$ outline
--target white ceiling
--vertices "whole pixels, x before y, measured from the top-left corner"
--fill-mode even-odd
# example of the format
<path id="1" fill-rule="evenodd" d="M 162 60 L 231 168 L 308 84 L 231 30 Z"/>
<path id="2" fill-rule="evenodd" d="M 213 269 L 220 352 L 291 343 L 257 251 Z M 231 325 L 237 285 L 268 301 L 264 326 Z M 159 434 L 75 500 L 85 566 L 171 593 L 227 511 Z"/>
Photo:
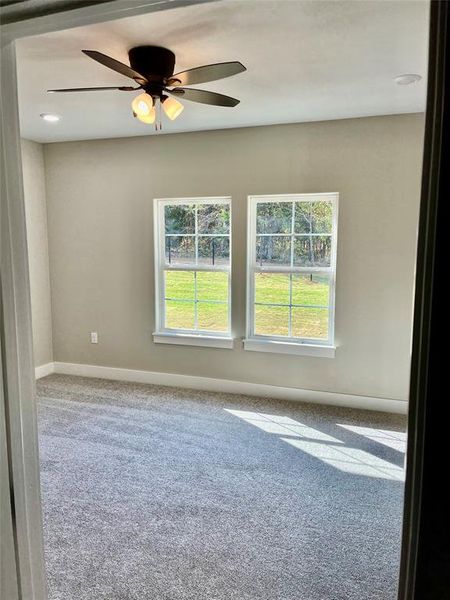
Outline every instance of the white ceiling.
<path id="1" fill-rule="evenodd" d="M 130 105 L 134 93 L 114 91 L 66 94 L 46 94 L 48 88 L 120 85 L 129 85 L 131 81 L 84 56 L 80 49 L 97 50 L 127 63 L 127 50 L 133 46 L 146 44 L 166 46 L 176 53 L 178 71 L 209 63 L 240 60 L 249 70 L 234 77 L 196 86 L 240 98 L 242 102 L 235 108 L 212 107 L 184 101 L 185 110 L 175 122 L 163 119 L 163 133 L 321 120 L 423 111 L 425 107 L 429 3 L 425 1 L 371 1 L 223 0 L 218 2 L 196 5 L 28 38 L 19 41 L 17 46 L 20 114 L 22 137 L 41 142 L 131 136 L 155 134 L 153 127 L 139 122 L 132 116 Z M 419 73 L 423 78 L 421 82 L 407 86 L 398 86 L 394 81 L 395 76 L 403 73 Z M 62 118 L 58 124 L 46 123 L 39 117 L 40 113 L 58 113 Z"/>

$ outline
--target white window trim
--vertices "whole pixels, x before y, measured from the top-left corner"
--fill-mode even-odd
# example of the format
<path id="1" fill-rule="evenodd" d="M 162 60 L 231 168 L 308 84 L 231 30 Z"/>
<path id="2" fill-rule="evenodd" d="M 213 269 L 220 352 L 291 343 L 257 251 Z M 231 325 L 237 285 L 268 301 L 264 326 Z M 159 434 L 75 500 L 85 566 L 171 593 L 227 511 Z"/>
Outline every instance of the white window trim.
<path id="1" fill-rule="evenodd" d="M 339 195 L 337 192 L 328 193 L 253 195 L 248 196 L 247 237 L 247 308 L 246 312 L 247 330 L 247 336 L 244 340 L 244 346 L 245 350 L 290 354 L 334 358 L 336 348 L 334 340 L 335 318 L 335 291 L 337 244 L 337 228 Z M 283 202 L 290 201 L 314 202 L 321 200 L 332 201 L 333 207 L 332 242 L 330 267 L 300 267 L 266 266 L 261 269 L 256 266 L 256 204 L 271 201 Z M 254 333 L 254 301 L 255 297 L 254 280 L 254 273 L 258 271 L 280 273 L 308 273 L 321 272 L 330 274 L 329 325 L 329 333 L 327 341 L 310 338 L 295 338 L 258 335 Z"/>
<path id="2" fill-rule="evenodd" d="M 288 341 L 281 341 L 270 338 L 266 339 L 256 338 L 244 339 L 244 350 L 264 352 L 286 354 L 291 354 L 303 356 L 309 356 L 331 358 L 335 357 L 336 346 L 330 345 L 296 342 Z"/>
<path id="3" fill-rule="evenodd" d="M 197 335 L 167 332 L 153 332 L 153 342 L 156 343 L 196 346 L 219 348 L 232 349 L 234 345 L 234 341 L 232 337 L 225 337 L 201 334 Z"/>
<path id="4" fill-rule="evenodd" d="M 231 309 L 232 287 L 231 267 L 232 255 L 232 201 L 231 196 L 206 197 L 166 198 L 154 198 L 154 210 L 155 272 L 155 325 L 156 329 L 153 333 L 153 342 L 158 343 L 222 348 L 233 348 L 234 340 L 231 331 Z M 165 262 L 164 207 L 168 205 L 181 204 L 210 204 L 229 204 L 230 208 L 230 261 L 228 266 L 221 265 L 211 268 L 206 265 L 176 265 L 168 266 Z M 180 329 L 170 329 L 165 327 L 164 298 L 164 272 L 169 270 L 178 271 L 199 271 L 224 272 L 228 273 L 229 293 L 228 314 L 229 332 L 195 331 Z"/>

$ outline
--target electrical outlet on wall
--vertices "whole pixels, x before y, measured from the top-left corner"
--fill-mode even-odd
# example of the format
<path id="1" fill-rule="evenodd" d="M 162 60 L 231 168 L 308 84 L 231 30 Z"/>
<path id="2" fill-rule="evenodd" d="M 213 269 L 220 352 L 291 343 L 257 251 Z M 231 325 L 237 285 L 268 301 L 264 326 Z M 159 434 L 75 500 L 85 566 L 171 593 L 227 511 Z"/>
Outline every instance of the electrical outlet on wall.
<path id="1" fill-rule="evenodd" d="M 93 344 L 97 344 L 98 342 L 98 333 L 96 332 L 92 332 L 90 333 L 91 343 Z"/>

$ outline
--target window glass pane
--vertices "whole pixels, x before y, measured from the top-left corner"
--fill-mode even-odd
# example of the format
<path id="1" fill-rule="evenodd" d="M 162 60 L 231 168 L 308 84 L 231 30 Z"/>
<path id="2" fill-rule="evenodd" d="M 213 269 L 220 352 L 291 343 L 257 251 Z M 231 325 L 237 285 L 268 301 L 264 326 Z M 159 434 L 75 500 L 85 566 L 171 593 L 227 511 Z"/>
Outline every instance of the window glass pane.
<path id="1" fill-rule="evenodd" d="M 327 276 L 322 274 L 294 274 L 292 277 L 292 304 L 312 305 L 321 306 L 329 306 L 329 280 Z"/>
<path id="2" fill-rule="evenodd" d="M 176 271 L 165 271 L 165 297 L 167 298 L 183 300 L 194 300 L 195 296 L 194 289 L 194 272 Z"/>
<path id="3" fill-rule="evenodd" d="M 179 236 L 166 236 L 166 263 L 173 264 L 191 264 L 195 263 L 195 237 Z"/>
<path id="4" fill-rule="evenodd" d="M 228 329 L 228 304 L 223 304 L 204 302 L 199 302 L 197 305 L 197 315 L 198 329 L 211 331 L 226 332 Z"/>
<path id="5" fill-rule="evenodd" d="M 271 202 L 267 203 L 257 203 L 257 233 L 291 233 L 292 221 L 292 202 Z"/>
<path id="6" fill-rule="evenodd" d="M 229 233 L 230 217 L 230 208 L 229 204 L 207 204 L 203 205 L 201 203 L 198 207 L 197 219 L 198 225 L 198 234 L 207 233 L 212 234 Z"/>
<path id="7" fill-rule="evenodd" d="M 328 309 L 306 308 L 294 308 L 292 310 L 292 336 L 295 337 L 305 338 L 326 339 L 328 338 Z"/>
<path id="8" fill-rule="evenodd" d="M 314 260 L 314 266 L 326 267 L 330 266 L 331 262 L 331 236 L 312 236 L 312 244 Z"/>
<path id="9" fill-rule="evenodd" d="M 210 300 L 228 302 L 228 274 L 221 272 L 203 272 L 199 271 L 197 274 L 197 300 Z"/>
<path id="10" fill-rule="evenodd" d="M 223 266 L 229 267 L 231 250 L 230 231 L 231 208 L 230 203 L 218 203 L 212 199 L 206 203 L 200 201 L 164 205 L 164 232 L 160 232 L 165 238 L 164 296 L 164 328 L 190 331 L 229 332 L 229 273 L 214 270 L 210 272 L 196 270 L 203 265 L 213 268 Z M 183 271 L 168 268 L 167 264 L 172 266 L 183 265 Z"/>
<path id="11" fill-rule="evenodd" d="M 269 273 L 255 273 L 255 302 L 259 303 L 276 304 L 289 304 L 290 292 L 289 294 L 290 279 L 290 275 Z"/>
<path id="12" fill-rule="evenodd" d="M 194 329 L 194 302 L 187 302 L 167 300 L 165 303 L 166 309 L 166 315 L 165 324 L 166 328 L 179 329 Z"/>
<path id="13" fill-rule="evenodd" d="M 289 332 L 289 307 L 282 307 L 262 305 L 255 305 L 255 333 L 259 335 L 288 336 Z"/>
<path id="14" fill-rule="evenodd" d="M 320 201 L 318 202 L 312 202 L 312 233 L 332 233 L 332 206 L 331 202 Z"/>
<path id="15" fill-rule="evenodd" d="M 313 266 L 313 258 L 311 242 L 311 236 L 296 236 L 294 240 L 294 266 Z"/>
<path id="16" fill-rule="evenodd" d="M 194 205 L 173 204 L 175 205 L 165 206 L 164 212 L 165 216 L 165 233 L 180 234 L 195 234 L 195 210 Z"/>
<path id="17" fill-rule="evenodd" d="M 257 236 L 257 251 L 256 256 L 257 264 L 261 266 L 266 265 L 289 266 L 291 265 L 291 237 L 267 236 Z"/>
<path id="18" fill-rule="evenodd" d="M 294 229 L 295 233 L 311 233 L 311 202 L 295 202 L 295 210 Z"/>
<path id="19" fill-rule="evenodd" d="M 229 262 L 229 237 L 208 237 L 198 236 L 198 264 L 219 265 L 227 265 Z"/>
<path id="20" fill-rule="evenodd" d="M 255 264 L 251 275 L 254 279 L 254 295 L 253 318 L 255 335 L 323 340 L 329 339 L 330 299 L 333 277 L 331 272 L 333 220 L 334 205 L 329 196 L 311 195 L 305 200 L 289 201 L 288 197 L 279 196 L 282 202 L 266 200 L 256 203 L 256 233 Z M 303 267 L 302 272 L 296 273 L 289 267 Z M 308 272 L 318 268 L 316 273 Z"/>

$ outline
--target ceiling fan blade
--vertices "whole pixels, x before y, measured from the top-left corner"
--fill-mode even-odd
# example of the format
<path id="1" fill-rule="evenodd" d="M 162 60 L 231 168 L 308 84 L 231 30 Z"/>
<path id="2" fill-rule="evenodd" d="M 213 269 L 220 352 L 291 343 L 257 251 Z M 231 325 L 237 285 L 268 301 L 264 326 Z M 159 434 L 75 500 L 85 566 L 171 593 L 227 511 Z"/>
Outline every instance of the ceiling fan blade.
<path id="1" fill-rule="evenodd" d="M 127 65 L 116 60 L 104 54 L 97 51 L 87 50 L 81 50 L 84 54 L 103 65 L 125 76 L 135 80 L 139 83 L 147 83 L 147 79 L 142 75 Z"/>
<path id="2" fill-rule="evenodd" d="M 47 90 L 48 94 L 49 93 L 83 92 L 90 91 L 102 91 L 109 90 L 132 91 L 140 89 L 142 88 L 140 87 L 123 86 L 119 87 L 115 86 L 113 87 L 98 87 L 76 88 L 55 89 Z"/>
<path id="3" fill-rule="evenodd" d="M 169 93 L 186 100 L 210 105 L 228 107 L 233 107 L 239 104 L 240 100 L 214 92 L 203 90 L 188 88 L 175 88 L 171 90 L 167 90 Z"/>
<path id="4" fill-rule="evenodd" d="M 233 62 L 227 62 L 208 65 L 198 67 L 175 74 L 169 80 L 176 80 L 175 85 L 187 85 L 203 83 L 212 81 L 232 76 L 247 70 L 238 60 Z"/>

